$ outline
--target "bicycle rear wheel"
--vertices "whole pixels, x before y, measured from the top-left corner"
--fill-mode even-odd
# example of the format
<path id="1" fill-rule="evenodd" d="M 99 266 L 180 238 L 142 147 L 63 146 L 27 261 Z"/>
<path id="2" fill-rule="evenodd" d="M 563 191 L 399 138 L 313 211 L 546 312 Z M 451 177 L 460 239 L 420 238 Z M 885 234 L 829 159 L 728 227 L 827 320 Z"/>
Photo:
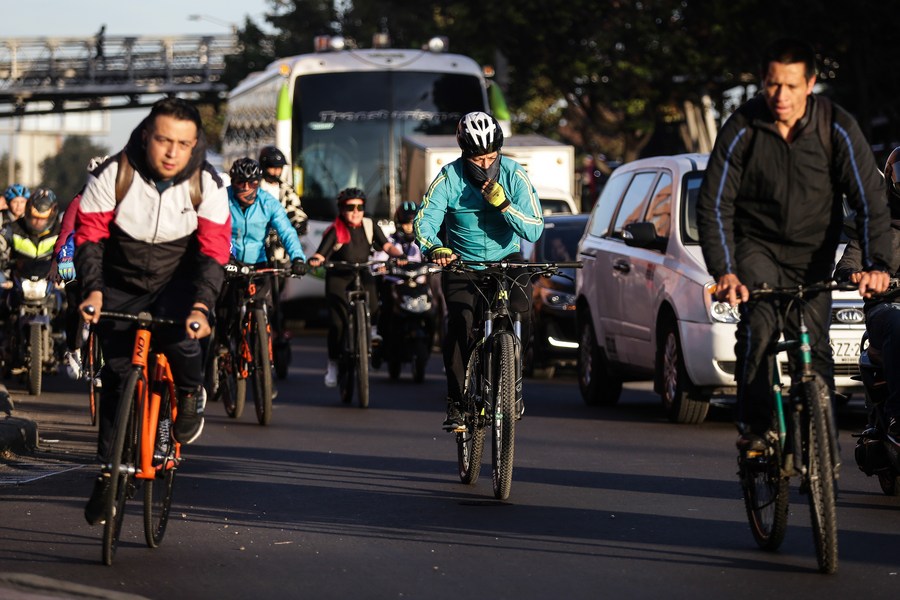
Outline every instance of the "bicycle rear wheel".
<path id="1" fill-rule="evenodd" d="M 480 348 L 475 348 L 470 355 L 467 365 L 463 398 L 463 407 L 466 429 L 456 434 L 459 476 L 462 483 L 469 484 L 476 484 L 480 474 L 484 442 L 484 425 L 485 421 L 480 398 L 482 393 L 481 386 L 482 368 L 480 354 Z"/>
<path id="2" fill-rule="evenodd" d="M 758 546 L 764 550 L 773 551 L 779 548 L 784 539 L 787 528 L 789 501 L 789 478 L 782 475 L 782 450 L 776 442 L 771 455 L 757 460 L 739 460 L 739 473 L 747 516 L 753 536 Z"/>
<path id="3" fill-rule="evenodd" d="M 829 432 L 830 408 L 830 395 L 825 385 L 817 378 L 804 384 L 808 408 L 806 428 L 807 432 L 806 447 L 808 470 L 808 499 L 810 508 L 811 522 L 818 565 L 821 572 L 830 574 L 837 572 L 838 562 L 838 548 L 834 460 Z"/>
<path id="4" fill-rule="evenodd" d="M 98 407 L 100 396 L 97 384 L 101 362 L 100 346 L 93 328 L 91 328 L 88 334 L 87 339 L 83 341 L 80 351 L 83 368 L 83 376 L 88 380 L 89 386 L 89 402 L 91 425 L 95 427 L 97 423 Z"/>
<path id="5" fill-rule="evenodd" d="M 175 474 L 175 444 L 171 436 L 160 445 L 158 429 L 156 450 L 163 455 L 160 466 L 156 470 L 156 475 L 154 479 L 144 480 L 144 502 L 143 509 L 145 541 L 150 548 L 157 548 L 164 537 L 171 506 Z M 171 398 L 168 387 L 164 385 L 158 418 L 160 422 L 167 418 L 171 424 Z"/>
<path id="6" fill-rule="evenodd" d="M 493 355 L 494 384 L 492 388 L 495 394 L 492 428 L 492 479 L 495 498 L 505 500 L 509 497 L 512 480 L 516 413 L 515 412 L 515 343 L 512 333 L 504 331 L 496 334 Z"/>
<path id="7" fill-rule="evenodd" d="M 119 404 L 112 448 L 110 450 L 110 482 L 107 505 L 105 509 L 102 554 L 103 563 L 111 566 L 116 551 L 124 517 L 126 499 L 134 494 L 133 471 L 134 473 L 137 438 L 135 407 L 143 399 L 137 396 L 146 394 L 147 385 L 137 385 L 141 379 L 141 371 L 133 370 L 126 381 Z"/>
<path id="8" fill-rule="evenodd" d="M 269 350 L 269 339 L 266 314 L 263 309 L 254 309 L 253 314 L 253 366 L 251 370 L 251 377 L 253 382 L 254 398 L 257 420 L 260 425 L 267 425 L 271 422 L 273 386 L 272 369 Z"/>
<path id="9" fill-rule="evenodd" d="M 366 313 L 366 305 L 362 302 L 357 302 L 355 306 L 356 322 L 356 331 L 355 329 L 357 353 L 356 378 L 358 398 L 358 403 L 361 408 L 367 408 L 369 404 L 369 392 L 368 369 L 369 359 L 368 346 L 368 334 L 369 324 Z"/>

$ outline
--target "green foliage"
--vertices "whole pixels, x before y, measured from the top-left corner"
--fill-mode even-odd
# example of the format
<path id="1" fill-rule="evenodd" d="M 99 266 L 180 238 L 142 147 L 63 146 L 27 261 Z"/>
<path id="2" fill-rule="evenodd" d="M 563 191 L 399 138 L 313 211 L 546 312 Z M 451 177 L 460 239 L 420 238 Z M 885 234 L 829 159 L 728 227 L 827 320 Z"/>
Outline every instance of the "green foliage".
<path id="1" fill-rule="evenodd" d="M 68 136 L 64 140 L 58 153 L 42 161 L 40 165 L 42 180 L 40 185 L 52 189 L 63 204 L 78 192 L 85 183 L 86 175 L 86 166 L 92 157 L 110 154 L 108 148 L 96 145 L 87 136 Z"/>

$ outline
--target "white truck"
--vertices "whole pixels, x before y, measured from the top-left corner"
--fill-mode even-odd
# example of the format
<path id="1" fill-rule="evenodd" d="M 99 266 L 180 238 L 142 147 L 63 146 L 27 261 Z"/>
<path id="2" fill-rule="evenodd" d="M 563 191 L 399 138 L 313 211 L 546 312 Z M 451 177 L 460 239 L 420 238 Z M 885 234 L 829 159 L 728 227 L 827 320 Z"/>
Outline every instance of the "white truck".
<path id="1" fill-rule="evenodd" d="M 505 137 L 502 154 L 521 164 L 526 170 L 540 198 L 544 214 L 557 213 L 579 213 L 574 199 L 575 181 L 574 147 L 540 135 L 524 134 Z M 400 169 L 401 193 L 403 200 L 421 201 L 428 187 L 443 166 L 460 157 L 460 150 L 454 135 L 407 135 L 402 140 Z"/>

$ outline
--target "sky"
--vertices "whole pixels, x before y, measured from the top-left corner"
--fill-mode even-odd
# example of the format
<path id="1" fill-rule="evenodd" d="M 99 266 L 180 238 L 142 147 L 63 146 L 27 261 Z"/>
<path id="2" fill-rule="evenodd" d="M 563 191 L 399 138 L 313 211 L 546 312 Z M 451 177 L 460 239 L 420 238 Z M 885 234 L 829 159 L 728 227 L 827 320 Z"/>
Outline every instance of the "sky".
<path id="1" fill-rule="evenodd" d="M 5 37 L 93 37 L 104 23 L 107 36 L 189 35 L 228 34 L 232 23 L 242 28 L 248 15 L 258 26 L 267 29 L 264 14 L 271 10 L 272 0 L 19 0 L 4 2 L 3 17 L 11 26 L 6 28 Z M 147 113 L 148 108 L 137 110 L 109 111 L 110 134 L 94 137 L 95 141 L 116 151 L 124 145 L 131 131 Z M 0 134 L 0 148 L 5 149 L 8 144 L 7 135 Z M 9 130 L 9 119 L 0 119 L 0 130 Z M 200 20 L 190 20 L 188 15 L 201 15 Z"/>

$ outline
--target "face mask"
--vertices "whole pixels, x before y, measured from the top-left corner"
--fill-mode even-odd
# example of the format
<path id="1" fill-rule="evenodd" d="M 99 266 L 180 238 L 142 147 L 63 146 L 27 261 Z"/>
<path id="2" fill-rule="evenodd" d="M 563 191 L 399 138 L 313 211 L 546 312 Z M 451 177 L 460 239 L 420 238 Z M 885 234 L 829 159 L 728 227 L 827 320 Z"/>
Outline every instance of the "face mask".
<path id="1" fill-rule="evenodd" d="M 480 190 L 487 180 L 496 180 L 499 175 L 500 169 L 500 156 L 486 169 L 483 169 L 466 158 L 464 161 L 464 173 L 467 179 Z"/>
<path id="2" fill-rule="evenodd" d="M 254 203 L 256 199 L 258 188 L 244 188 L 239 190 L 235 188 L 234 193 L 235 197 L 242 206 L 248 206 Z"/>

